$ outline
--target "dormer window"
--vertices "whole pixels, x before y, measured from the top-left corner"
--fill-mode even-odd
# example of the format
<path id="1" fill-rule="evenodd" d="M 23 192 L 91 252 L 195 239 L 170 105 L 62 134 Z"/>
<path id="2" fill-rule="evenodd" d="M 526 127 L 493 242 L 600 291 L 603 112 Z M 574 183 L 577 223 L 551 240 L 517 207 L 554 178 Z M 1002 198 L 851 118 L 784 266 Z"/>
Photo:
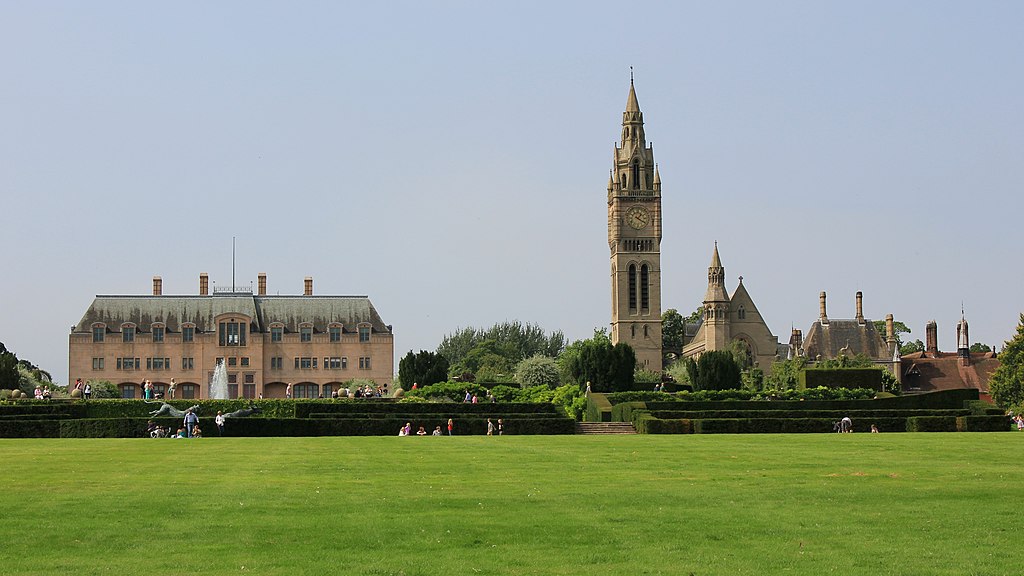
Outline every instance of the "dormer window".
<path id="1" fill-rule="evenodd" d="M 164 342 L 165 330 L 165 326 L 162 324 L 154 324 L 151 329 L 152 331 L 152 341 L 155 343 L 160 343 Z"/>
<path id="2" fill-rule="evenodd" d="M 182 342 L 194 342 L 195 325 L 190 323 L 182 324 Z"/>
<path id="3" fill-rule="evenodd" d="M 300 342 L 306 343 L 311 342 L 312 339 L 313 329 L 312 325 L 307 324 L 300 326 Z"/>
<path id="4" fill-rule="evenodd" d="M 359 330 L 359 340 L 361 343 L 370 342 L 371 327 L 368 325 L 364 325 L 359 327 L 358 332 Z"/>
<path id="5" fill-rule="evenodd" d="M 247 326 L 245 322 L 240 322 L 236 320 L 228 320 L 219 323 L 219 346 L 246 346 L 246 340 Z"/>
<path id="6" fill-rule="evenodd" d="M 134 324 L 123 324 L 121 328 L 122 328 L 122 342 L 127 343 L 131 343 L 135 341 L 136 328 Z"/>
<path id="7" fill-rule="evenodd" d="M 277 343 L 282 342 L 283 338 L 284 329 L 283 325 L 277 324 L 279 325 L 271 325 L 270 330 L 271 338 L 271 342 Z"/>
<path id="8" fill-rule="evenodd" d="M 101 323 L 97 323 L 99 324 L 94 324 L 92 328 L 93 342 L 104 342 L 105 335 L 106 331 L 106 325 Z"/>
<path id="9" fill-rule="evenodd" d="M 341 324 L 331 324 L 328 329 L 329 330 L 330 342 L 334 343 L 342 341 L 341 340 L 343 330 Z"/>

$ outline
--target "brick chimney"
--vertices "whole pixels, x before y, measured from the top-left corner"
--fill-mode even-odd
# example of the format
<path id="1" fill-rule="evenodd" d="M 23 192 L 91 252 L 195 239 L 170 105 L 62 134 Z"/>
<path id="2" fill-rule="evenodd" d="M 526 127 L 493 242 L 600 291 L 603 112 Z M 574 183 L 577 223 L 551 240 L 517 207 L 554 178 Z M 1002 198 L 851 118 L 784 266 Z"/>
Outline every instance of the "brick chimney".
<path id="1" fill-rule="evenodd" d="M 859 325 L 865 325 L 865 319 L 863 313 L 863 295 L 861 291 L 856 291 L 856 319 Z"/>
<path id="2" fill-rule="evenodd" d="M 819 296 L 820 306 L 820 315 L 819 322 L 823 325 L 828 325 L 828 320 L 826 312 L 826 291 L 821 291 Z"/>
<path id="3" fill-rule="evenodd" d="M 162 295 L 162 280 L 160 276 L 153 276 L 152 283 L 153 281 L 152 292 L 154 296 L 158 296 Z"/>
<path id="4" fill-rule="evenodd" d="M 803 345 L 802 336 L 802 330 L 793 328 L 791 332 L 790 346 L 792 358 L 801 355 L 802 355 L 802 349 Z"/>
<path id="5" fill-rule="evenodd" d="M 304 282 L 304 296 L 313 296 L 313 277 L 306 276 Z"/>
<path id="6" fill-rule="evenodd" d="M 258 295 L 262 296 L 266 296 L 267 280 L 267 274 L 263 272 L 258 274 Z"/>
<path id="7" fill-rule="evenodd" d="M 201 273 L 199 279 L 199 295 L 205 296 L 209 294 L 209 279 L 207 273 Z"/>
<path id="8" fill-rule="evenodd" d="M 937 324 L 935 320 L 930 320 L 926 326 L 926 345 L 925 356 L 934 358 L 938 357 L 939 351 L 937 345 Z"/>
<path id="9" fill-rule="evenodd" d="M 895 333 L 894 320 L 893 314 L 886 314 L 885 323 L 886 321 L 886 342 L 889 344 L 894 345 L 896 341 Z"/>

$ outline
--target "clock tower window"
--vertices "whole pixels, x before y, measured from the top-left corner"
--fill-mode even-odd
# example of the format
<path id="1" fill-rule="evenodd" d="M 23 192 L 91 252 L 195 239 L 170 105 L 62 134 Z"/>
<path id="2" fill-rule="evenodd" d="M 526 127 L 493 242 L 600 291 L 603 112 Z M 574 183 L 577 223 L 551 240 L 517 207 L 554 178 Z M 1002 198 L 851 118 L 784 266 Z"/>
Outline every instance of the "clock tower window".
<path id="1" fill-rule="evenodd" d="M 649 309 L 649 269 L 647 264 L 642 264 L 640 271 L 640 280 L 641 302 L 641 309 Z"/>
<path id="2" fill-rule="evenodd" d="M 634 160 L 631 167 L 632 169 L 632 178 L 630 184 L 631 189 L 640 189 L 640 174 L 638 162 Z"/>
<path id="3" fill-rule="evenodd" d="M 629 299 L 629 307 L 631 311 L 635 311 L 637 307 L 637 286 L 636 288 L 637 273 L 636 264 L 630 264 L 628 269 Z"/>

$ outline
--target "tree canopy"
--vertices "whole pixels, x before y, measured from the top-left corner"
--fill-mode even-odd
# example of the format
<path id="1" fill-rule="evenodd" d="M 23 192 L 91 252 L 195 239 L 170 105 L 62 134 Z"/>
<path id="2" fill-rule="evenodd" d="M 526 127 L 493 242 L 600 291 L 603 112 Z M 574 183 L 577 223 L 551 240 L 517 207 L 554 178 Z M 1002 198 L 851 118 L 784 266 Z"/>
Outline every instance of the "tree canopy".
<path id="1" fill-rule="evenodd" d="M 1005 343 L 1003 348 L 999 355 L 1000 365 L 993 374 L 989 382 L 989 390 L 994 401 L 1003 408 L 1014 407 L 1018 410 L 1024 409 L 1024 314 L 1022 312 L 1016 333 L 1013 338 Z"/>
<path id="2" fill-rule="evenodd" d="M 444 356 L 428 351 L 422 350 L 416 355 L 410 350 L 407 354 L 399 363 L 399 383 L 406 390 L 410 389 L 414 383 L 423 386 L 446 381 L 448 377 L 449 362 Z"/>
<path id="3" fill-rule="evenodd" d="M 715 390 L 738 389 L 742 386 L 741 369 L 730 350 L 719 350 L 703 352 L 696 363 L 696 375 L 693 384 L 695 390 Z"/>
<path id="4" fill-rule="evenodd" d="M 565 349 L 565 337 L 561 331 L 554 331 L 547 335 L 540 326 L 533 324 L 524 324 L 518 321 L 495 324 L 489 328 L 464 328 L 444 337 L 436 352 L 446 358 L 452 367 L 462 363 L 470 353 L 484 342 L 489 340 L 494 342 L 494 346 L 488 345 L 490 352 L 503 356 L 511 367 L 524 359 L 538 354 L 555 358 Z"/>
<path id="5" fill-rule="evenodd" d="M 20 380 L 20 374 L 18 368 L 19 362 L 15 354 L 7 350 L 3 343 L 0 341 L 0 389 L 14 390 L 19 388 Z"/>
<path id="6" fill-rule="evenodd" d="M 569 382 L 582 386 L 590 381 L 592 392 L 610 392 L 632 389 L 636 364 L 636 356 L 631 346 L 622 342 L 612 345 L 607 333 L 603 330 L 596 330 L 592 338 L 575 342 L 569 346 L 559 359 L 565 379 Z"/>

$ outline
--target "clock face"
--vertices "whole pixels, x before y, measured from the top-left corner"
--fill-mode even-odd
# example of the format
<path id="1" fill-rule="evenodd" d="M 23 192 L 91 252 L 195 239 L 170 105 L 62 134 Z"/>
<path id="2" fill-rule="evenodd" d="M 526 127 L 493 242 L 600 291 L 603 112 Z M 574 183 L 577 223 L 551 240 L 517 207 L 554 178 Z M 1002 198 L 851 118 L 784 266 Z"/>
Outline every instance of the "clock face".
<path id="1" fill-rule="evenodd" d="M 633 228 L 638 230 L 642 229 L 648 225 L 650 221 L 650 216 L 648 212 L 645 208 L 638 206 L 633 206 L 626 213 L 625 219 L 627 224 Z"/>

